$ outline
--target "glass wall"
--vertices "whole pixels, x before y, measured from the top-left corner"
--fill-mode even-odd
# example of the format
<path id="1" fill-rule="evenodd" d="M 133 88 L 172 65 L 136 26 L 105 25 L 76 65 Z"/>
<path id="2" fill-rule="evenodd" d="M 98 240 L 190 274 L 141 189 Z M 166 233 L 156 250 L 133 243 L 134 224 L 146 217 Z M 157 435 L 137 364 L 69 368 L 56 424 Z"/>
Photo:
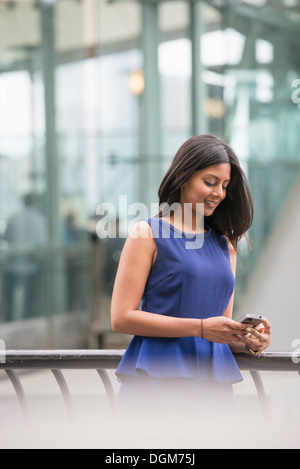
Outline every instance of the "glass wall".
<path id="1" fill-rule="evenodd" d="M 112 287 L 124 239 L 101 239 L 101 231 L 99 203 L 112 203 L 116 208 L 117 224 L 124 232 L 124 211 L 120 210 L 120 196 L 126 195 L 127 207 L 133 202 L 155 203 L 161 178 L 178 148 L 186 139 L 197 133 L 211 133 L 224 138 L 235 148 L 250 179 L 255 202 L 255 222 L 250 234 L 254 247 L 251 255 L 246 242 L 240 246 L 237 300 L 290 189 L 299 166 L 300 148 L 300 110 L 295 95 L 295 83 L 300 77 L 300 6 L 299 1 L 275 0 L 219 1 L 162 1 L 154 2 L 91 0 L 0 1 L 0 321 L 1 337 L 7 340 L 9 346 L 76 346 L 87 344 L 87 338 L 110 329 L 109 309 Z"/>
<path id="2" fill-rule="evenodd" d="M 300 115 L 299 108 L 292 98 L 294 90 L 295 79 L 300 76 L 299 36 L 300 30 L 300 4 L 296 1 L 283 1 L 275 0 L 262 2 L 256 1 L 243 2 L 248 5 L 232 5 L 225 16 L 231 36 L 228 41 L 239 53 L 235 60 L 229 60 L 224 70 L 226 81 L 224 92 L 224 101 L 226 108 L 225 137 L 233 145 L 244 162 L 253 192 L 255 208 L 255 217 L 253 226 L 249 234 L 254 248 L 250 253 L 246 245 L 240 256 L 239 263 L 241 286 L 245 283 L 265 244 L 290 192 L 295 178 L 299 171 L 300 153 Z"/>
<path id="3" fill-rule="evenodd" d="M 82 1 L 63 0 L 55 2 L 39 1 L 0 2 L 0 208 L 1 296 L 0 308 L 1 334 L 9 347 L 30 345 L 30 337 L 22 337 L 22 330 L 36 331 L 37 342 L 32 346 L 71 346 L 86 345 L 92 323 L 102 330 L 109 328 L 109 299 L 121 245 L 100 242 L 96 234 L 97 221 L 96 210 L 99 203 L 107 201 L 117 204 L 118 193 L 127 194 L 130 200 L 138 200 L 139 191 L 135 183 L 138 178 L 139 134 L 139 100 L 130 88 L 130 78 L 133 71 L 142 69 L 142 57 L 140 47 L 141 13 L 139 4 L 110 4 L 105 1 L 86 0 Z"/>

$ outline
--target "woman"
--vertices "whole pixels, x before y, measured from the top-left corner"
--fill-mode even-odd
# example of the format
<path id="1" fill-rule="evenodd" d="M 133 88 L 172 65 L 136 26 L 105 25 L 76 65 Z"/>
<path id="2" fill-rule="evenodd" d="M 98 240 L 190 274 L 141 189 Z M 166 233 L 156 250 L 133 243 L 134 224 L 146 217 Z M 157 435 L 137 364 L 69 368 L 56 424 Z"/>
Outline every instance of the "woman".
<path id="1" fill-rule="evenodd" d="M 173 406 L 179 402 L 202 403 L 200 396 L 216 396 L 216 392 L 232 397 L 232 383 L 241 381 L 242 377 L 231 351 L 259 353 L 269 346 L 271 331 L 269 322 L 263 318 L 261 327 L 249 331 L 249 326 L 243 325 L 232 320 L 237 249 L 239 240 L 251 226 L 253 218 L 253 205 L 249 185 L 233 150 L 221 140 L 211 135 L 193 137 L 182 145 L 165 176 L 159 189 L 160 211 L 158 216 L 137 224 L 125 243 L 115 283 L 112 301 L 112 326 L 114 331 L 134 335 L 116 373 L 122 383 L 120 397 L 124 404 L 141 402 L 155 405 L 159 402 Z"/>

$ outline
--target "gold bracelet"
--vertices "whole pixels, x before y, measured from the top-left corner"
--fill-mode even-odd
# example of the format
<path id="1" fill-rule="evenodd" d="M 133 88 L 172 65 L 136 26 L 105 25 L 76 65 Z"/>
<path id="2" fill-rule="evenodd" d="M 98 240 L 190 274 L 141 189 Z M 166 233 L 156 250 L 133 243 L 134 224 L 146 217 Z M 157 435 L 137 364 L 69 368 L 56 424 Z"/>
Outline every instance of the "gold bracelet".
<path id="1" fill-rule="evenodd" d="M 258 358 L 260 357 L 263 350 L 258 351 L 254 351 L 251 349 L 250 348 L 247 343 L 245 346 L 246 351 L 249 353 L 249 354 Z"/>

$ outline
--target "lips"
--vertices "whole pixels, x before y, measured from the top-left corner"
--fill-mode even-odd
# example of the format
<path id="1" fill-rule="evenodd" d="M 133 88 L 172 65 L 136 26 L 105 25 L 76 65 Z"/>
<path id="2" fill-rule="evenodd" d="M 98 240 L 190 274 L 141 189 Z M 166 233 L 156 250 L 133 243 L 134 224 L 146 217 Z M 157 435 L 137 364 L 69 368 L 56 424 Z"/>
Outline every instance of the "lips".
<path id="1" fill-rule="evenodd" d="M 218 202 L 215 202 L 206 200 L 205 202 L 209 207 L 214 208 L 218 205 Z"/>

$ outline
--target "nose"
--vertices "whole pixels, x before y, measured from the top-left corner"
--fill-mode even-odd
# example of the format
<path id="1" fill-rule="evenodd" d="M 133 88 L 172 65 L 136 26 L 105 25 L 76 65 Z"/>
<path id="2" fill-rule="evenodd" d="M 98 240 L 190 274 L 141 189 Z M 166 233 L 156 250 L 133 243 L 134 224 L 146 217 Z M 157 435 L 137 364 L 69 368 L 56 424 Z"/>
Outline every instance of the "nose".
<path id="1" fill-rule="evenodd" d="M 224 193 L 225 191 L 222 185 L 222 184 L 219 185 L 214 187 L 213 196 L 219 199 L 222 198 L 224 198 Z"/>

